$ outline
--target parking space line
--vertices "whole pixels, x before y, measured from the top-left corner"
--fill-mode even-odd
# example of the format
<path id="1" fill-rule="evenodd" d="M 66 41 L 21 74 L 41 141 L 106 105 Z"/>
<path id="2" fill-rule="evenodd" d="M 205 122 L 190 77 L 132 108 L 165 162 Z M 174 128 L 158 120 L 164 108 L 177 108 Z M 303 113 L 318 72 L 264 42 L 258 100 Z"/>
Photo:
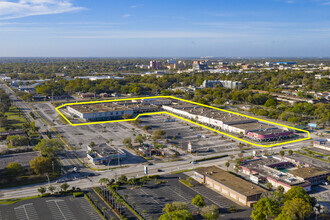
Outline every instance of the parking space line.
<path id="1" fill-rule="evenodd" d="M 32 203 L 28 203 L 14 208 L 16 216 L 19 220 L 38 220 L 39 218 L 37 213 Z"/>
<path id="2" fill-rule="evenodd" d="M 57 220 L 72 220 L 76 219 L 74 215 L 68 207 L 64 200 L 54 199 L 56 200 L 50 200 L 46 201 L 49 208 L 51 212 L 53 218 Z"/>

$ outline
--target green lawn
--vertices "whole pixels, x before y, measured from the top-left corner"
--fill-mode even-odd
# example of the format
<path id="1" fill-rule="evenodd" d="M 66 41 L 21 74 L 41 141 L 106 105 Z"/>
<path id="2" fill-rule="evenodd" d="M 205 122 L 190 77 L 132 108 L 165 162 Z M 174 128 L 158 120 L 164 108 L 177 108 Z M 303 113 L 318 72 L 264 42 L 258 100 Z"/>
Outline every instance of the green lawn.
<path id="1" fill-rule="evenodd" d="M 9 125 L 10 128 L 17 129 L 22 129 L 23 124 L 27 121 L 26 120 L 24 116 L 24 113 L 20 113 L 20 112 L 16 106 L 11 106 L 8 112 L 5 113 L 5 114 L 7 117 Z M 5 130 L 5 128 L 0 128 L 0 132 L 4 132 Z"/>

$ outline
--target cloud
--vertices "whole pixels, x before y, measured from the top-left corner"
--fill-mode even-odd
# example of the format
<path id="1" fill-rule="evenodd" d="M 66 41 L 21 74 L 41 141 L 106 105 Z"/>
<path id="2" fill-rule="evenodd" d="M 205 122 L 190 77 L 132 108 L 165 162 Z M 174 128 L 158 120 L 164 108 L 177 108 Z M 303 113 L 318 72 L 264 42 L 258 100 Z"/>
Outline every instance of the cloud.
<path id="1" fill-rule="evenodd" d="M 14 2 L 12 1 L 5 0 L 0 2 L 0 20 L 5 20 L 9 19 L 20 18 L 29 16 L 42 15 L 57 14 L 81 10 L 86 9 L 81 7 L 77 7 L 72 4 L 70 0 L 19 0 Z"/>
<path id="2" fill-rule="evenodd" d="M 131 16 L 131 14 L 125 14 L 124 13 L 123 18 L 127 18 Z"/>
<path id="3" fill-rule="evenodd" d="M 170 38 L 174 39 L 195 38 L 218 38 L 229 37 L 229 38 L 242 36 L 239 34 L 226 33 L 210 32 L 205 32 L 183 31 L 126 31 L 122 31 L 101 31 L 91 32 L 77 33 L 73 35 L 66 35 L 66 37 L 64 32 L 61 38 L 76 39 L 161 39 L 165 38 L 169 39 Z"/>
<path id="4" fill-rule="evenodd" d="M 136 5 L 131 5 L 130 8 L 138 8 L 143 6 L 143 4 L 140 4 Z"/>

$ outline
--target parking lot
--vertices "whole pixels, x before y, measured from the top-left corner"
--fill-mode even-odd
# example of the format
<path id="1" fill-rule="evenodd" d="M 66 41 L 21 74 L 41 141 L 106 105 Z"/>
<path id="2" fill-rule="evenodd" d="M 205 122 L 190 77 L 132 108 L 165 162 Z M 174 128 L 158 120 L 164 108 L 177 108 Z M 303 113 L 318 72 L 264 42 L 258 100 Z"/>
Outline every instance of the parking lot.
<path id="1" fill-rule="evenodd" d="M 190 142 L 193 150 L 197 152 L 204 153 L 222 152 L 232 150 L 237 147 L 237 143 L 223 137 L 222 135 L 201 127 L 182 120 L 174 117 L 169 117 L 166 115 L 153 115 L 155 116 L 143 117 L 138 118 L 142 121 L 141 127 L 147 125 L 151 126 L 153 130 L 161 129 L 166 131 L 165 139 L 168 139 L 168 143 L 179 147 L 185 150 L 187 150 L 188 143 Z"/>
<path id="2" fill-rule="evenodd" d="M 326 170 L 329 170 L 330 168 L 330 164 L 324 161 L 319 160 L 314 158 L 299 154 L 295 153 L 290 156 L 286 156 L 288 157 L 296 160 L 305 163 L 318 167 L 322 168 Z"/>
<path id="3" fill-rule="evenodd" d="M 22 201 L 9 205 L 0 205 L 0 219 L 5 220 L 9 219 L 12 220 L 16 219 L 21 220 L 36 220 L 41 219 L 68 220 L 95 220 L 102 219 L 101 217 L 84 197 L 73 198 L 72 196 L 67 196 L 65 197 L 48 197 L 28 200 Z"/>
<path id="4" fill-rule="evenodd" d="M 49 102 L 43 102 L 41 103 L 35 103 L 31 104 L 32 106 L 37 112 L 42 117 L 50 124 L 62 124 L 58 118 L 57 117 L 58 114 L 57 113 L 55 110 L 55 107 Z"/>
<path id="5" fill-rule="evenodd" d="M 203 196 L 207 205 L 216 204 L 220 209 L 222 219 L 230 218 L 234 216 L 248 217 L 250 214 L 250 209 L 241 207 L 230 200 L 218 194 L 202 185 L 200 185 L 195 182 L 195 187 L 188 187 L 179 182 L 179 178 L 185 179 L 187 176 L 183 174 L 176 174 L 174 175 L 167 175 L 158 179 L 158 181 L 166 181 L 162 184 L 157 184 L 152 180 L 147 183 L 142 187 L 133 189 L 129 185 L 117 191 L 123 197 L 127 196 L 126 202 L 127 200 L 141 215 L 145 209 L 146 213 L 144 215 L 146 219 L 157 219 L 162 214 L 162 210 L 167 203 L 171 203 L 175 201 L 178 201 L 187 203 L 188 207 L 191 212 L 198 212 L 197 208 L 191 204 L 191 200 L 198 194 Z M 227 210 L 234 204 L 239 211 L 236 213 L 231 213 Z"/>

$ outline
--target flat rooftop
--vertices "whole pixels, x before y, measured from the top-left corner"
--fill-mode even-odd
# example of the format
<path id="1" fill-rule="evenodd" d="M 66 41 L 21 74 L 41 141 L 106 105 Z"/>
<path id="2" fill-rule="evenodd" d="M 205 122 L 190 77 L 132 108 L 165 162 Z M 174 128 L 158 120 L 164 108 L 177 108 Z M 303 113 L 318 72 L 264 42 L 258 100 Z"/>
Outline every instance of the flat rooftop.
<path id="1" fill-rule="evenodd" d="M 89 104 L 73 105 L 67 106 L 78 111 L 85 114 L 90 113 L 108 112 L 115 111 L 121 111 L 128 110 L 131 108 L 122 105 L 118 105 L 113 103 L 104 103 L 100 104 Z"/>
<path id="2" fill-rule="evenodd" d="M 102 156 L 102 157 L 110 155 L 120 154 L 124 153 L 121 150 L 117 150 L 117 149 L 113 147 L 108 145 L 109 144 L 102 144 L 95 146 L 92 148 L 94 152 L 95 152 Z"/>
<path id="3" fill-rule="evenodd" d="M 237 124 L 231 125 L 234 127 L 247 130 L 266 129 L 275 128 L 275 126 L 269 124 L 258 122 L 250 122 L 252 123 Z M 273 130 L 275 129 L 271 129 Z"/>
<path id="4" fill-rule="evenodd" d="M 241 167 L 244 167 L 256 172 L 255 175 L 259 175 L 265 177 L 270 177 L 277 180 L 287 184 L 290 185 L 296 185 L 305 184 L 303 180 L 298 178 L 294 178 L 294 176 L 287 172 L 283 172 L 279 169 L 275 169 L 275 167 L 280 168 L 282 164 L 286 164 L 286 166 L 291 166 L 288 168 L 295 169 L 296 169 L 295 165 L 287 161 L 278 159 L 273 157 L 261 157 L 259 158 L 254 160 L 246 161 L 241 164 Z"/>
<path id="5" fill-rule="evenodd" d="M 261 134 L 263 135 L 274 134 L 286 132 L 290 132 L 294 133 L 292 131 L 288 131 L 283 129 L 277 128 L 273 128 L 275 129 L 261 130 L 255 131 L 255 133 Z"/>
<path id="6" fill-rule="evenodd" d="M 327 171 L 323 169 L 315 167 L 307 167 L 305 168 L 299 168 L 295 170 L 290 171 L 290 173 L 296 176 L 298 176 L 305 179 L 310 178 L 317 176 L 329 174 L 329 171 Z"/>
<path id="7" fill-rule="evenodd" d="M 173 103 L 170 105 L 166 105 L 173 108 L 183 110 L 189 113 L 197 115 L 202 115 L 211 118 L 219 120 L 225 122 L 240 121 L 244 121 L 248 119 L 250 119 L 249 118 L 241 116 L 231 113 L 224 112 L 219 110 L 209 108 L 196 105 L 188 103 L 179 102 L 177 103 Z"/>
<path id="8" fill-rule="evenodd" d="M 250 196 L 266 192 L 266 190 L 252 183 L 238 177 L 216 166 L 209 166 L 211 167 L 196 168 L 195 171 L 208 177 L 228 187 L 237 192 L 246 196 Z"/>

